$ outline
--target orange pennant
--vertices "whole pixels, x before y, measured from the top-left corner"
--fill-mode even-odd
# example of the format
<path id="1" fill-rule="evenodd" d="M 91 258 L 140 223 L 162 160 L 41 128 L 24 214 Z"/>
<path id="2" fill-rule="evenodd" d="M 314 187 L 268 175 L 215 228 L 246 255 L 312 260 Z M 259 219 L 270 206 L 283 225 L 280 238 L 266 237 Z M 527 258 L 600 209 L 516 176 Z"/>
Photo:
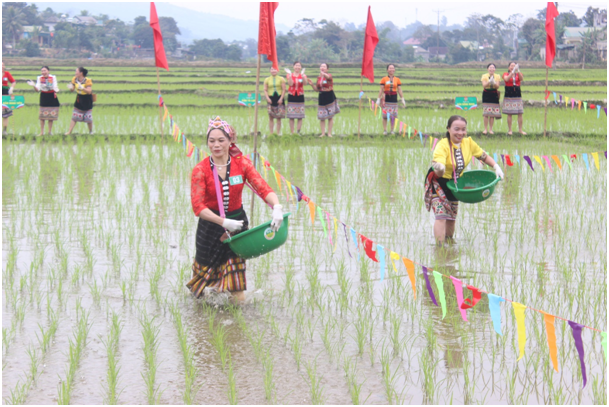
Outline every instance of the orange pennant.
<path id="1" fill-rule="evenodd" d="M 549 314 L 542 311 L 544 318 L 545 325 L 546 329 L 548 346 L 549 347 L 550 355 L 555 371 L 558 372 L 557 349 L 556 345 L 555 324 L 555 317 Z"/>
<path id="2" fill-rule="evenodd" d="M 562 170 L 562 166 L 560 162 L 559 157 L 556 155 L 552 155 L 551 157 L 555 163 L 556 163 L 560 170 Z"/>
<path id="3" fill-rule="evenodd" d="M 315 220 L 315 213 L 316 215 L 315 208 L 315 203 L 311 200 L 309 200 L 308 204 L 310 212 L 311 220 L 311 221 L 314 226 Z"/>
<path id="4" fill-rule="evenodd" d="M 402 260 L 407 270 L 412 287 L 414 295 L 415 300 L 416 298 L 416 292 L 415 277 L 415 273 L 414 275 L 415 270 L 414 263 L 410 260 L 406 258 L 402 257 Z"/>

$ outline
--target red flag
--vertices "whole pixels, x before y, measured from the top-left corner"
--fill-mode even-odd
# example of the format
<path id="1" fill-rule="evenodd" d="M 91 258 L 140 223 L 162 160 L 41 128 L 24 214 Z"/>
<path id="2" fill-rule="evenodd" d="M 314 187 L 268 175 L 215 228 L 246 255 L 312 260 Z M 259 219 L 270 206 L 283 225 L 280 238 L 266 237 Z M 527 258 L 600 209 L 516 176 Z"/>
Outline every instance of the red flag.
<path id="1" fill-rule="evenodd" d="M 547 67 L 551 68 L 556 52 L 556 37 L 555 33 L 554 20 L 559 14 L 554 2 L 547 2 L 546 18 L 545 27 L 547 36 L 546 37 L 546 50 L 545 63 Z"/>
<path id="2" fill-rule="evenodd" d="M 375 48 L 379 41 L 379 39 L 371 13 L 371 7 L 369 6 L 364 45 L 361 76 L 368 78 L 371 84 L 374 82 L 374 74 L 373 57 Z"/>
<path id="3" fill-rule="evenodd" d="M 278 6 L 278 2 L 261 2 L 260 6 L 259 27 L 258 54 L 265 54 L 268 60 L 272 61 L 274 69 L 278 69 L 278 65 L 276 45 L 276 33 L 274 21 L 274 13 Z"/>
<path id="4" fill-rule="evenodd" d="M 168 62 L 165 53 L 163 43 L 163 39 L 157 14 L 154 2 L 151 2 L 150 15 L 150 26 L 153 31 L 154 40 L 155 58 L 155 63 L 156 67 L 163 68 L 169 71 Z"/>
<path id="5" fill-rule="evenodd" d="M 360 234 L 360 236 L 366 255 L 372 260 L 376 262 L 380 262 L 377 259 L 376 253 L 372 248 L 372 246 L 374 242 L 369 239 L 363 235 Z"/>

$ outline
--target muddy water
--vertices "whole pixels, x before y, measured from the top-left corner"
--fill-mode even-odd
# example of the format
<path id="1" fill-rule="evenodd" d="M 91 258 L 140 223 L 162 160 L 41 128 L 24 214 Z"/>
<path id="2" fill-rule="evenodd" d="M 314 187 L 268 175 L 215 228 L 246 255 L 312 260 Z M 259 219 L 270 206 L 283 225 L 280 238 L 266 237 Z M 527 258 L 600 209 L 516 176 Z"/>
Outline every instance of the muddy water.
<path id="1" fill-rule="evenodd" d="M 479 205 L 460 204 L 455 244 L 440 251 L 433 246 L 432 218 L 422 203 L 422 182 L 432 156 L 426 148 L 377 145 L 296 146 L 264 145 L 261 154 L 327 212 L 348 224 L 327 222 L 328 236 L 317 217 L 313 228 L 308 207 L 281 200 L 291 215 L 289 241 L 276 252 L 248 262 L 248 302 L 242 309 L 244 329 L 226 307 L 215 308 L 191 297 L 184 286 L 190 277 L 196 222 L 189 203 L 190 163 L 177 145 L 90 143 L 26 145 L 3 143 L 3 393 L 4 403 L 47 404 L 58 403 L 58 384 L 68 376 L 70 346 L 77 328 L 77 302 L 87 314 L 89 332 L 70 387 L 71 404 L 100 404 L 108 399 L 108 359 L 106 345 L 113 313 L 119 315 L 122 326 L 118 342 L 118 401 L 123 404 L 148 403 L 142 320 L 147 315 L 159 329 L 155 383 L 162 404 L 183 404 L 186 385 L 184 360 L 170 306 L 175 303 L 188 330 L 187 342 L 194 353 L 196 404 L 228 404 L 229 381 L 208 325 L 210 309 L 216 312 L 215 325 L 225 327 L 238 403 L 259 404 L 353 403 L 353 386 L 360 386 L 359 401 L 369 404 L 406 403 L 490 403 L 495 404 L 600 403 L 606 400 L 606 360 L 600 348 L 600 334 L 583 329 L 588 385 L 581 391 L 582 381 L 569 326 L 556 320 L 560 373 L 551 370 L 542 315 L 527 309 L 525 357 L 519 361 L 515 319 L 510 304 L 502 304 L 502 336 L 493 331 L 486 295 L 462 321 L 451 280 L 444 280 L 447 310 L 445 318 L 428 296 L 420 267 L 416 268 L 416 300 L 403 263 L 396 262 L 397 274 L 388 256 L 386 277 L 381 283 L 379 265 L 367 259 L 351 240 L 350 227 L 384 246 L 387 256 L 391 250 L 447 275 L 518 302 L 606 331 L 606 161 L 601 160 L 601 172 L 576 162 L 571 170 L 533 173 L 524 168 L 509 168 L 490 199 Z M 574 151 L 572 146 L 544 143 L 498 146 L 488 142 L 484 148 L 521 154 L 559 154 Z M 256 346 L 266 349 L 273 365 L 271 401 L 265 397 L 264 363 L 256 357 Z M 56 314 L 57 330 L 45 352 L 39 340 Z M 251 217 L 255 225 L 271 215 L 259 204 Z M 254 345 L 253 333 L 260 334 L 260 345 Z M 277 183 L 265 174 L 274 189 Z"/>

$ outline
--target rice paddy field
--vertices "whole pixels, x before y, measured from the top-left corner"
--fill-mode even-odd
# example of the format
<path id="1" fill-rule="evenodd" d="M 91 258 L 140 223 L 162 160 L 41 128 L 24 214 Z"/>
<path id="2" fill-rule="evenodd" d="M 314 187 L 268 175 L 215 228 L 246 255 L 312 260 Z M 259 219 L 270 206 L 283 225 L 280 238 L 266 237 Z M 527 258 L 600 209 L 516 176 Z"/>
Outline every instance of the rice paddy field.
<path id="1" fill-rule="evenodd" d="M 261 165 L 261 171 L 289 213 L 289 240 L 277 250 L 247 262 L 247 304 L 231 307 L 222 295 L 196 301 L 187 289 L 195 247 L 196 220 L 190 204 L 190 173 L 195 163 L 171 137 L 159 137 L 156 75 L 151 68 L 89 68 L 98 100 L 93 112 L 95 134 L 63 136 L 38 137 L 37 96 L 20 82 L 15 93 L 26 96 L 26 107 L 15 112 L 3 143 L 2 178 L 2 394 L 4 404 L 607 404 L 607 358 L 601 347 L 601 332 L 607 331 L 607 116 L 553 106 L 548 113 L 549 138 L 543 139 L 543 108 L 525 106 L 525 136 L 506 137 L 505 117 L 496 127 L 496 137 L 481 137 L 481 111 L 465 112 L 471 134 L 487 152 L 522 156 L 578 155 L 572 162 L 533 171 L 524 163 L 503 167 L 506 176 L 489 199 L 479 204 L 460 204 L 454 245 L 438 250 L 432 237 L 433 215 L 425 210 L 422 185 L 433 153 L 416 138 L 381 135 L 380 121 L 368 110 L 362 112 L 362 138 L 357 137 L 359 79 L 355 69 L 336 69 L 336 91 L 344 110 L 336 117 L 335 138 L 318 140 L 312 91 L 303 135 L 268 135 L 266 112 L 260 112 L 258 151 L 285 177 L 342 224 L 312 222 L 306 202 L 296 203 Z M 188 139 L 202 147 L 209 117 L 219 115 L 236 126 L 243 152 L 252 152 L 253 109 L 237 106 L 237 93 L 254 91 L 253 68 L 176 68 L 160 76 L 166 106 Z M 452 97 L 479 95 L 478 70 L 399 71 L 409 108 L 400 110 L 400 119 L 418 130 L 440 137 L 453 110 Z M 520 360 L 517 321 L 511 303 L 501 302 L 501 336 L 494 331 L 487 295 L 462 320 L 452 282 L 445 278 L 446 315 L 431 301 L 420 265 L 530 307 L 525 310 L 526 346 Z M 606 106 L 606 70 L 552 72 L 556 92 Z M 555 319 L 558 373 L 552 368 L 543 316 L 538 310 L 588 326 L 582 332 L 587 382 L 585 387 L 571 329 L 565 320 Z M 381 282 L 380 267 L 352 242 L 350 227 L 385 248 L 387 272 Z M 524 69 L 526 99 L 542 102 L 545 71 Z M 59 92 L 62 109 L 54 130 L 57 135 L 67 130 L 74 95 Z M 245 208 L 253 226 L 270 219 L 271 211 L 259 201 L 249 214 L 250 193 L 244 193 Z M 402 261 L 391 263 L 390 251 L 416 262 L 414 288 Z M 15 78 L 36 79 L 37 67 L 8 68 Z M 73 68 L 50 67 L 62 83 L 70 79 Z M 365 84 L 366 97 L 376 98 L 378 85 Z M 438 299 L 439 287 L 431 278 L 431 288 Z M 590 155 L 599 152 L 598 171 Z M 581 158 L 588 153 L 589 167 Z"/>

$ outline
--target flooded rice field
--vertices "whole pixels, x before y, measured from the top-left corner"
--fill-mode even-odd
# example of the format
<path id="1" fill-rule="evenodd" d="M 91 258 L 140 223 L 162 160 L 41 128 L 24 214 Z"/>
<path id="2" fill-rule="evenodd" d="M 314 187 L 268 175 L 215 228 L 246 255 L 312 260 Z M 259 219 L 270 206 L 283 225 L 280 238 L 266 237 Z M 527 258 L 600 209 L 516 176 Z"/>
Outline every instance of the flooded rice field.
<path id="1" fill-rule="evenodd" d="M 178 144 L 116 138 L 27 143 L 3 141 L 2 210 L 2 303 L 3 355 L 2 391 L 4 404 L 543 404 L 606 404 L 606 357 L 601 347 L 601 331 L 607 331 L 607 163 L 601 148 L 541 141 L 476 140 L 491 154 L 547 155 L 578 154 L 571 167 L 531 171 L 527 166 L 503 167 L 506 177 L 487 201 L 476 205 L 460 204 L 454 245 L 437 250 L 432 234 L 433 216 L 424 209 L 423 184 L 432 153 L 417 142 L 291 142 L 268 138 L 259 151 L 276 169 L 339 222 L 326 231 L 317 217 L 313 226 L 307 204 L 286 201 L 285 190 L 279 194 L 285 211 L 291 211 L 288 242 L 279 249 L 247 263 L 247 303 L 240 307 L 226 306 L 221 295 L 207 301 L 194 299 L 185 286 L 191 275 L 197 221 L 190 204 L 190 173 L 194 164 Z M 511 303 L 500 304 L 502 336 L 494 331 L 487 295 L 462 320 L 453 284 L 445 280 L 446 314 L 431 302 L 420 265 L 532 308 L 525 311 L 526 344 L 524 357 L 520 359 L 517 325 Z M 558 373 L 552 368 L 543 316 L 533 308 L 600 330 L 582 329 L 587 383 L 585 387 L 572 333 L 566 321 L 556 318 Z M 369 260 L 351 239 L 350 228 L 385 247 L 387 270 L 381 282 L 379 264 Z M 391 251 L 415 262 L 416 298 L 404 263 L 388 258 Z M 259 201 L 250 217 L 252 225 L 271 219 L 271 211 Z M 600 170 L 586 167 L 579 154 L 601 151 Z M 275 179 L 261 168 L 272 188 L 278 188 Z M 243 197 L 249 212 L 250 192 Z"/>

